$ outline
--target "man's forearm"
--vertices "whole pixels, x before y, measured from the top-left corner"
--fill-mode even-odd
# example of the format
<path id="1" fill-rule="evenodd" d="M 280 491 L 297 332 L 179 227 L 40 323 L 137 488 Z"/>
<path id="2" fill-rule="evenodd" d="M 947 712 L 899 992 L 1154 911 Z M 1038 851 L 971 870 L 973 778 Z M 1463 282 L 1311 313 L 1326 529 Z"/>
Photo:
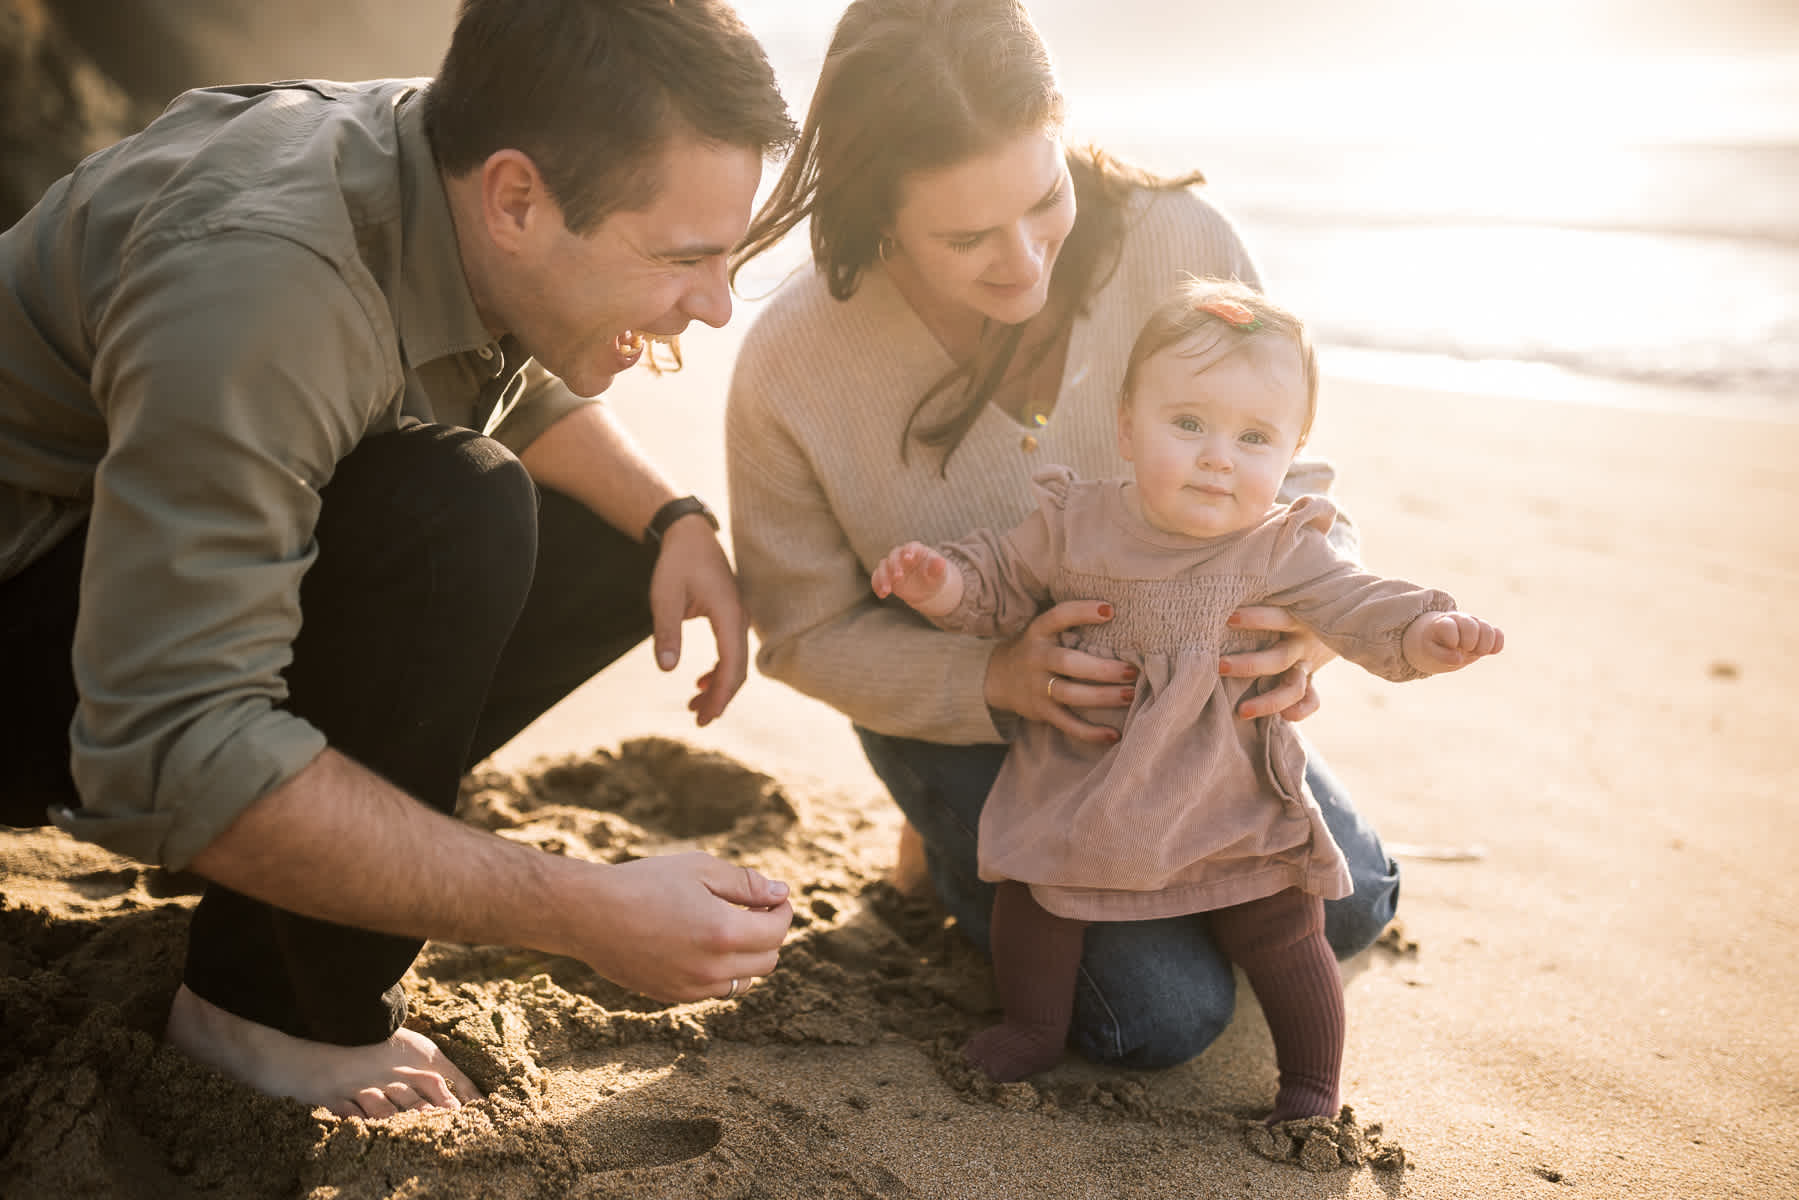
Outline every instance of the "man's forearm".
<path id="1" fill-rule="evenodd" d="M 626 429 L 616 421 L 606 407 L 596 402 L 572 411 L 548 428 L 519 457 L 534 480 L 575 498 L 614 527 L 634 537 L 639 535 L 663 503 L 681 494 L 652 463 Z"/>
<path id="2" fill-rule="evenodd" d="M 489 834 L 434 811 L 344 755 L 327 749 L 295 777 L 257 801 L 191 861 L 194 872 L 255 898 L 296 913 L 381 932 L 462 942 L 513 944 L 563 954 L 571 945 L 555 898 L 575 881 L 561 878 L 584 866 Z"/>

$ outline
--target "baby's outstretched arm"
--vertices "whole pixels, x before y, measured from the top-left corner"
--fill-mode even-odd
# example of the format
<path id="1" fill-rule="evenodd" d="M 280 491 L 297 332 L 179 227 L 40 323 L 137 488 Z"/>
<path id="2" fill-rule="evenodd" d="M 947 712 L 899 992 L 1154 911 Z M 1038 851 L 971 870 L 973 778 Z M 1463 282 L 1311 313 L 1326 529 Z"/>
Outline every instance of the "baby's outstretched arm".
<path id="1" fill-rule="evenodd" d="M 1486 656 L 1500 652 L 1504 646 L 1504 633 L 1495 626 L 1469 614 L 1451 611 L 1426 613 L 1414 619 L 1405 629 L 1402 640 L 1402 652 L 1413 668 L 1427 674 L 1443 673 L 1460 669 Z"/>
<path id="2" fill-rule="evenodd" d="M 943 616 L 954 610 L 962 601 L 963 583 L 961 572 L 952 569 L 942 554 L 919 542 L 910 542 L 892 549 L 871 572 L 871 586 L 878 596 L 896 595 L 914 609 L 927 617 Z"/>

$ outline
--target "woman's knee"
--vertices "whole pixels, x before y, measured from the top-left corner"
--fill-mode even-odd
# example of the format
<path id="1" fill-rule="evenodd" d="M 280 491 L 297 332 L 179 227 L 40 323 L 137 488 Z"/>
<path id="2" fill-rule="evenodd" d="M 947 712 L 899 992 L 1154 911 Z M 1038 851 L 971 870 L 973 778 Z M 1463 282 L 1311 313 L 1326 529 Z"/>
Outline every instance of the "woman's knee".
<path id="1" fill-rule="evenodd" d="M 1071 1044 L 1086 1058 L 1104 1064 L 1149 1069 L 1178 1065 L 1199 1055 L 1223 1033 L 1231 1021 L 1235 1005 L 1235 981 L 1230 964 L 1211 943 L 1197 917 L 1153 921 L 1100 924 L 1090 927 L 1077 989 Z"/>
<path id="2" fill-rule="evenodd" d="M 1400 891 L 1400 867 L 1386 851 L 1377 833 L 1354 806 L 1346 790 L 1322 761 L 1314 755 L 1308 757 L 1306 781 L 1319 805 L 1328 829 L 1345 857 L 1353 889 L 1351 895 L 1325 904 L 1325 936 L 1338 958 L 1347 958 L 1372 945 L 1395 915 Z"/>
<path id="3" fill-rule="evenodd" d="M 1347 958 L 1373 945 L 1395 916 L 1400 890 L 1400 875 L 1397 863 L 1392 863 L 1386 872 L 1359 875 L 1351 871 L 1355 890 L 1350 896 L 1325 903 L 1325 937 L 1339 959 Z"/>

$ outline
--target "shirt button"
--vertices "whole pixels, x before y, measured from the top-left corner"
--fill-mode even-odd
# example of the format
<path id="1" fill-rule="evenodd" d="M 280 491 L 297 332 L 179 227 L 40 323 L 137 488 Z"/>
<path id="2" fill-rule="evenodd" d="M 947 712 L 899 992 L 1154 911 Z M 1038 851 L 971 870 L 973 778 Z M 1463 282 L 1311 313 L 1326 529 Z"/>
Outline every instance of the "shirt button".
<path id="1" fill-rule="evenodd" d="M 1039 444 L 1037 438 L 1029 434 L 1025 434 L 1021 441 L 1021 449 L 1026 452 L 1031 452 L 1036 450 Z"/>
<path id="2" fill-rule="evenodd" d="M 491 360 L 494 356 L 495 352 L 492 346 L 488 345 L 483 345 L 477 349 L 478 356 L 484 360 Z"/>

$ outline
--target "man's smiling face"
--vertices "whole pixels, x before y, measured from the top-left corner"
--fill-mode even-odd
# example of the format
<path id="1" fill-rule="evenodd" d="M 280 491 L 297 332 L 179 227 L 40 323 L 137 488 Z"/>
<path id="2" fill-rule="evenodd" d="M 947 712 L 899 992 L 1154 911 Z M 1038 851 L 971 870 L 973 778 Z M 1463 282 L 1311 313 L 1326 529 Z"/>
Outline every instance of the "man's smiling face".
<path id="1" fill-rule="evenodd" d="M 603 393 L 617 374 L 635 364 L 644 349 L 639 335 L 676 336 L 694 319 L 715 327 L 724 325 L 733 311 L 726 273 L 729 250 L 746 231 L 763 163 L 755 149 L 711 144 L 686 135 L 671 140 L 654 168 L 659 182 L 654 200 L 644 209 L 611 211 L 589 233 L 572 233 L 554 210 L 548 227 L 515 263 L 518 273 L 507 290 L 513 301 L 506 323 L 525 349 L 580 396 Z"/>

